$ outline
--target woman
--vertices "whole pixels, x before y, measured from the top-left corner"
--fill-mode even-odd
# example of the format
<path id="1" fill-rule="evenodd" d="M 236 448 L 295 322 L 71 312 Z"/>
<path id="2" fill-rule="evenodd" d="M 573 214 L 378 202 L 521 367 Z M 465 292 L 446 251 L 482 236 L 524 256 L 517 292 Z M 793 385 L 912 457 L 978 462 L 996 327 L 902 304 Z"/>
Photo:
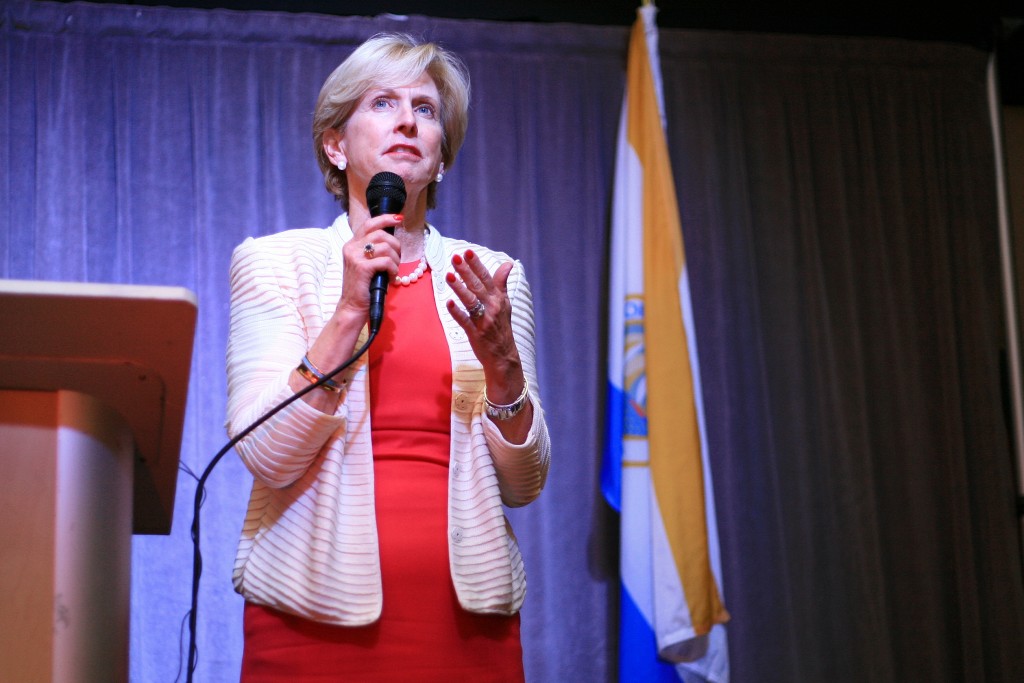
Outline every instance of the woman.
<path id="1" fill-rule="evenodd" d="M 298 229 L 243 242 L 233 254 L 231 327 L 228 348 L 228 432 L 237 433 L 274 405 L 344 363 L 366 340 L 369 281 L 373 273 L 385 270 L 391 278 L 381 330 L 366 355 L 326 385 L 295 401 L 236 447 L 255 479 L 234 569 L 234 586 L 246 599 L 242 680 L 449 681 L 523 681 L 518 613 L 525 594 L 523 561 L 502 507 L 528 504 L 541 492 L 551 450 L 538 396 L 531 294 L 520 264 L 481 246 L 445 237 L 425 219 L 466 134 L 469 86 L 467 72 L 457 57 L 433 44 L 418 44 L 404 36 L 380 35 L 364 43 L 332 73 L 321 90 L 314 118 L 314 144 L 327 187 L 346 210 L 328 229 Z M 408 194 L 401 214 L 370 215 L 365 193 L 370 179 L 381 170 L 399 174 Z"/>

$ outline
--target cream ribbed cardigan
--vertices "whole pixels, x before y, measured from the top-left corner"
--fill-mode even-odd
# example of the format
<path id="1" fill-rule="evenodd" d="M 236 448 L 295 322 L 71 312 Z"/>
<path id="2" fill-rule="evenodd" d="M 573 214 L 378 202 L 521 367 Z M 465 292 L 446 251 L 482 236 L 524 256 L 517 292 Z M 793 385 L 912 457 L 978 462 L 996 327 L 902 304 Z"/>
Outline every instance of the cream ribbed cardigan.
<path id="1" fill-rule="evenodd" d="M 235 449 L 255 478 L 238 548 L 233 577 L 235 589 L 250 601 L 326 623 L 355 626 L 370 623 L 379 618 L 383 600 L 375 518 L 366 355 L 344 373 L 350 384 L 335 414 L 329 416 L 298 400 L 244 439 Z M 536 498 L 545 482 L 550 456 L 550 442 L 538 395 L 531 293 L 518 261 L 508 280 L 514 333 L 531 392 L 535 418 L 523 445 L 510 445 L 483 411 L 484 374 L 463 332 L 444 307 L 453 294 L 444 280 L 452 255 L 471 247 L 491 272 L 509 257 L 466 242 L 443 237 L 432 227 L 424 243 L 437 309 L 450 348 L 453 372 L 448 512 L 449 556 L 454 585 L 461 605 L 471 612 L 513 614 L 521 608 L 526 586 L 522 557 L 501 505 L 522 506 Z M 291 393 L 287 379 L 336 308 L 342 291 L 342 244 L 353 235 L 344 214 L 330 228 L 292 230 L 243 242 L 234 252 L 231 267 L 231 310 L 227 362 L 228 386 L 227 431 L 233 436 Z"/>

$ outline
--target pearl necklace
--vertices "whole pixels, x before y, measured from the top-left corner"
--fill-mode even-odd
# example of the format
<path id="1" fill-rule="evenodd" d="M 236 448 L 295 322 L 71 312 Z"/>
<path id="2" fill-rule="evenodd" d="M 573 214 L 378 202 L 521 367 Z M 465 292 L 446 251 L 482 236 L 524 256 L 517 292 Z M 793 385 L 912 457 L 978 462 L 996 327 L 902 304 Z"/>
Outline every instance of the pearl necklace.
<path id="1" fill-rule="evenodd" d="M 406 286 L 416 282 L 424 273 L 427 266 L 427 262 L 424 255 L 419 261 L 415 269 L 408 275 L 395 277 L 392 281 L 399 285 Z"/>

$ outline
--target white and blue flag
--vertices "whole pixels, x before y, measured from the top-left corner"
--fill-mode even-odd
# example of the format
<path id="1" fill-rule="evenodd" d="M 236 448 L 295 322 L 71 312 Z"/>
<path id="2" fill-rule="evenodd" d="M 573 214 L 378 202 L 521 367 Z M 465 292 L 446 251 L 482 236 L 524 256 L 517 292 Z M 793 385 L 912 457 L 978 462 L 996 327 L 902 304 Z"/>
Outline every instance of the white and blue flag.
<path id="1" fill-rule="evenodd" d="M 609 333 L 609 376 L 606 447 L 602 475 L 603 495 L 621 514 L 620 681 L 634 683 L 665 681 L 693 683 L 729 683 L 729 667 L 724 623 L 729 619 L 719 590 L 721 576 L 710 468 L 708 464 L 693 321 L 679 213 L 666 141 L 653 2 L 640 7 L 630 40 L 626 91 L 620 124 L 613 199 Z"/>

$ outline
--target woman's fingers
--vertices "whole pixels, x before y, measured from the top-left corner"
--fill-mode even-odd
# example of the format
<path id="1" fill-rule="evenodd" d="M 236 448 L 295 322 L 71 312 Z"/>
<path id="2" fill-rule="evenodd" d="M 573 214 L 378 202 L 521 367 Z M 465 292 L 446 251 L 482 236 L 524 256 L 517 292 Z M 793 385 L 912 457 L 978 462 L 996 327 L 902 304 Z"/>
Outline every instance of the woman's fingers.
<path id="1" fill-rule="evenodd" d="M 507 296 L 507 282 L 514 265 L 511 261 L 501 264 L 492 277 L 492 282 L 497 291 L 503 296 Z"/>
<path id="2" fill-rule="evenodd" d="M 507 296 L 507 281 L 513 266 L 512 262 L 502 263 L 492 276 L 481 261 L 470 249 L 462 255 L 457 254 L 452 257 L 453 272 L 447 273 L 446 278 L 458 301 L 450 300 L 447 307 L 454 319 L 470 334 L 470 338 L 479 356 L 484 348 L 476 348 L 478 344 L 493 345 L 497 350 L 506 348 L 511 334 L 511 306 Z"/>
<path id="3" fill-rule="evenodd" d="M 468 308 L 474 306 L 477 300 L 481 301 L 485 307 L 500 306 L 506 296 L 507 278 L 513 266 L 512 262 L 503 263 L 492 276 L 472 250 L 467 250 L 463 255 L 455 254 L 452 259 L 452 264 L 457 276 L 450 273 L 449 283 L 462 303 Z"/>
<path id="4" fill-rule="evenodd" d="M 381 271 L 388 272 L 390 276 L 397 274 L 399 268 L 400 254 L 396 247 L 385 241 L 377 242 L 368 241 L 357 243 L 353 240 L 352 245 L 346 245 L 345 251 L 347 264 L 346 273 L 350 273 L 355 276 L 357 280 L 364 280 L 368 282 L 373 273 Z"/>
<path id="5" fill-rule="evenodd" d="M 467 250 L 462 259 L 461 268 L 456 265 L 468 289 L 479 297 L 485 296 L 504 296 L 508 274 L 511 270 L 512 263 L 508 262 L 501 265 L 492 277 L 483 264 L 472 250 Z"/>
<path id="6" fill-rule="evenodd" d="M 485 306 L 477 295 L 469 289 L 464 280 L 460 278 L 453 272 L 446 273 L 446 281 L 452 289 L 462 305 L 460 306 L 454 301 L 449 301 L 449 309 L 453 307 L 457 309 L 468 317 L 468 309 L 475 306 L 478 301 Z M 461 316 L 455 315 L 456 319 L 461 321 Z"/>
<path id="7" fill-rule="evenodd" d="M 353 237 L 346 245 L 346 256 L 351 264 L 361 271 L 377 272 L 386 271 L 393 275 L 397 273 L 401 257 L 400 243 L 392 233 L 394 228 L 402 224 L 404 217 L 400 214 L 385 214 L 366 221 L 354 231 Z"/>
<path id="8" fill-rule="evenodd" d="M 449 272 L 446 276 L 446 280 L 461 303 L 461 310 L 457 311 L 456 320 L 464 325 L 472 321 L 481 322 L 489 312 L 496 313 L 497 305 L 493 296 L 488 293 L 488 285 L 472 269 L 465 259 L 456 254 L 451 261 L 456 272 Z M 490 277 L 485 271 L 481 274 L 489 283 Z M 456 302 L 450 302 L 450 309 Z M 470 261 L 479 260 L 469 257 Z"/>
<path id="9" fill-rule="evenodd" d="M 363 224 L 353 231 L 353 237 L 350 243 L 364 250 L 364 257 L 373 258 L 381 245 L 389 245 L 396 254 L 400 254 L 400 243 L 393 233 L 395 228 L 401 225 L 404 219 L 401 214 L 386 214 L 366 220 Z"/>
<path id="10" fill-rule="evenodd" d="M 339 304 L 339 310 L 366 311 L 369 300 L 369 285 L 372 275 L 377 272 L 387 272 L 391 278 L 398 274 L 401 257 L 400 241 L 386 230 L 401 225 L 403 218 L 400 214 L 385 214 L 370 219 L 354 229 L 352 238 L 345 243 L 342 250 L 345 264 L 342 288 L 342 298 Z"/>
<path id="11" fill-rule="evenodd" d="M 353 228 L 353 239 L 359 240 L 378 231 L 384 230 L 388 228 L 394 228 L 402 225 L 404 218 L 402 214 L 383 214 L 379 216 L 369 218 L 361 225 Z"/>

